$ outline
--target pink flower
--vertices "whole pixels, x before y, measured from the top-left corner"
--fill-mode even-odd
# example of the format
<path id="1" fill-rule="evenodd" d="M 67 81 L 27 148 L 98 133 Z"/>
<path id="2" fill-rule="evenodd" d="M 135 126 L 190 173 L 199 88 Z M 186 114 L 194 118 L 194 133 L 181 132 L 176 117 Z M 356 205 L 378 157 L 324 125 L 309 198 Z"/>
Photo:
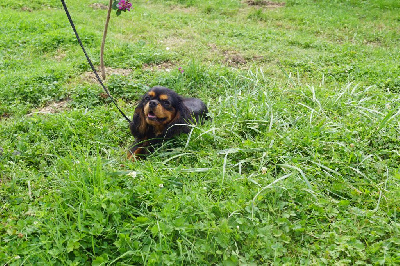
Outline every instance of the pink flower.
<path id="1" fill-rule="evenodd" d="M 184 72 L 183 68 L 181 67 L 180 66 L 178 70 L 183 74 Z"/>
<path id="2" fill-rule="evenodd" d="M 126 11 L 126 10 L 130 11 L 130 9 L 132 6 L 132 4 L 128 2 L 130 1 L 128 0 L 120 0 L 118 4 L 117 5 L 118 9 L 122 11 Z"/>

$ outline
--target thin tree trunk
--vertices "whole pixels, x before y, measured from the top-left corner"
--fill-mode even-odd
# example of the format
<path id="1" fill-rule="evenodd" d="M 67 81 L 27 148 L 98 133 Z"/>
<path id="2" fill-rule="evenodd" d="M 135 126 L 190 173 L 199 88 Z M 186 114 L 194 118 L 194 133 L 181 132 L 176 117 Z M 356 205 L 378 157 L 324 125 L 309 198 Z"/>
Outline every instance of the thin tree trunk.
<path id="1" fill-rule="evenodd" d="M 104 49 L 107 32 L 108 28 L 108 24 L 110 19 L 110 15 L 111 13 L 113 0 L 110 0 L 109 3 L 107 17 L 105 24 L 105 25 L 102 42 L 101 46 L 100 57 L 100 68 L 103 81 L 106 77 L 104 63 Z"/>

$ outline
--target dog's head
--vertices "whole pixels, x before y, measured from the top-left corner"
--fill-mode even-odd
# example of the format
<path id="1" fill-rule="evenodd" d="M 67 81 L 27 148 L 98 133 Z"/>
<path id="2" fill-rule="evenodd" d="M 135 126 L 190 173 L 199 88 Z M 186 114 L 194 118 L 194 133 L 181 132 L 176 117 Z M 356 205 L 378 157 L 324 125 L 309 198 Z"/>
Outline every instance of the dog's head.
<path id="1" fill-rule="evenodd" d="M 189 131 L 189 127 L 186 125 L 191 118 L 188 108 L 184 105 L 182 97 L 175 92 L 165 87 L 153 87 L 145 94 L 136 108 L 130 127 L 130 129 L 133 135 L 138 138 L 149 138 L 160 137 L 167 138 L 177 134 Z"/>

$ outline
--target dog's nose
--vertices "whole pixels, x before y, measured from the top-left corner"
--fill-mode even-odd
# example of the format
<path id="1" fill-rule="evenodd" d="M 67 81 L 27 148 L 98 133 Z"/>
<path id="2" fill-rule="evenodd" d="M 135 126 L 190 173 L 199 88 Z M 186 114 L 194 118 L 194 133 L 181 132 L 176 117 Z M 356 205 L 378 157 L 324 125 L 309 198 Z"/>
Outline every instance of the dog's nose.
<path id="1" fill-rule="evenodd" d="M 156 107 L 158 105 L 158 101 L 156 100 L 152 100 L 149 102 L 149 106 L 152 108 Z"/>

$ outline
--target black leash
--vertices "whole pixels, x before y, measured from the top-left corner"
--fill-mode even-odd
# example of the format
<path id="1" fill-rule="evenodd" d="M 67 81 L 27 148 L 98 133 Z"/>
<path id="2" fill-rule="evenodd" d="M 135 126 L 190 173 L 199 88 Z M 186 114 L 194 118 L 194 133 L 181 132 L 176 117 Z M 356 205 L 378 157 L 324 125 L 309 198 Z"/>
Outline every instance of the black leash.
<path id="1" fill-rule="evenodd" d="M 130 123 L 131 121 L 125 114 L 118 106 L 116 102 L 109 92 L 107 88 L 106 88 L 98 74 L 93 65 L 87 53 L 79 36 L 76 29 L 68 10 L 64 0 L 61 0 L 63 6 L 66 14 L 73 30 L 80 45 L 92 70 L 94 73 L 98 81 L 101 85 L 116 107 L 125 119 Z"/>

